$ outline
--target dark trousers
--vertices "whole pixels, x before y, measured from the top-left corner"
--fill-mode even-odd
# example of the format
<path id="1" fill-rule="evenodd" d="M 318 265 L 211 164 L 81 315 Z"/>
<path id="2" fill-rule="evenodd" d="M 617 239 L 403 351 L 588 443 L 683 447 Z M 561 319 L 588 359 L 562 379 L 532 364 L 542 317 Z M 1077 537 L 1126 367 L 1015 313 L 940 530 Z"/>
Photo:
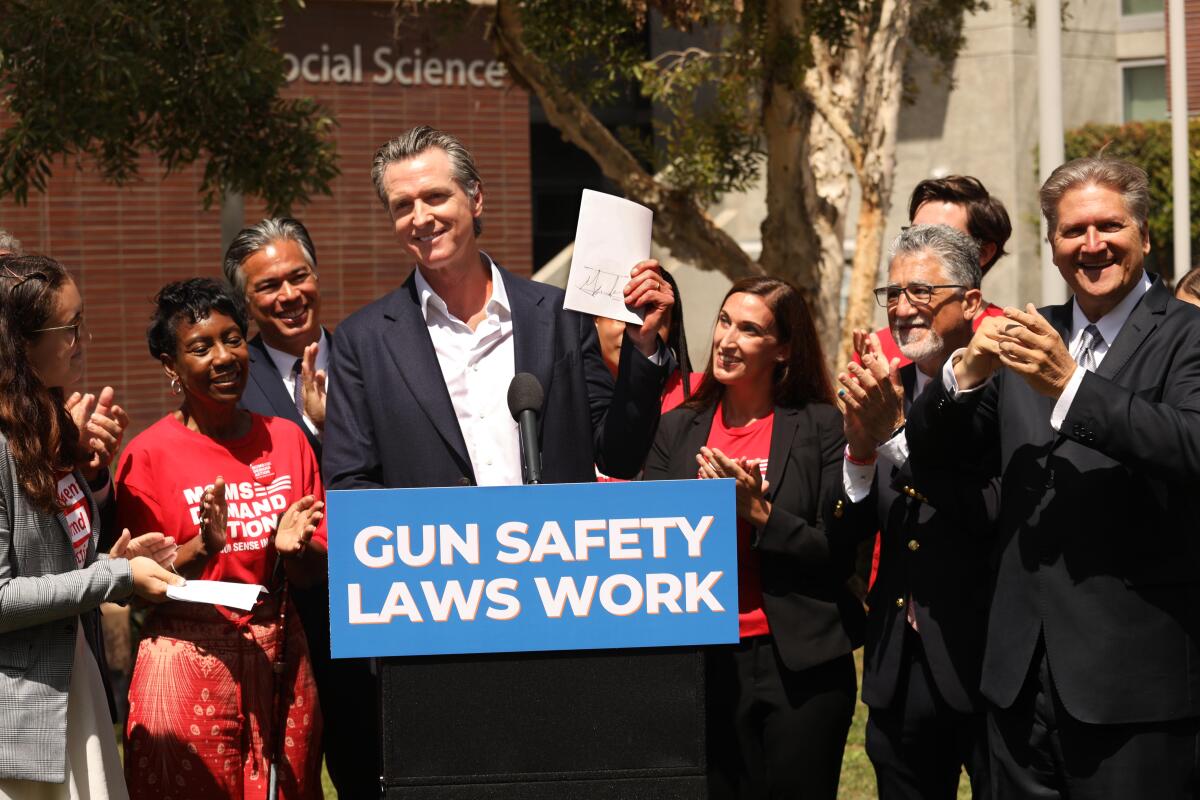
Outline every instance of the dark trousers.
<path id="1" fill-rule="evenodd" d="M 894 696 L 888 708 L 871 708 L 866 725 L 866 751 L 875 769 L 880 800 L 955 800 L 962 767 L 967 769 L 975 800 L 990 799 L 986 717 L 984 713 L 962 713 L 948 706 L 937 690 L 919 635 L 909 627 L 903 641 L 903 661 Z"/>
<path id="2" fill-rule="evenodd" d="M 846 737 L 854 710 L 856 687 L 854 664 L 850 654 L 801 671 L 791 671 L 782 663 L 771 635 L 749 638 L 732 647 L 713 648 L 709 657 L 709 759 L 715 768 L 713 797 L 730 796 L 741 798 L 836 799 Z"/>
<path id="3" fill-rule="evenodd" d="M 379 797 L 380 793 L 380 735 L 377 678 L 370 672 L 370 659 L 331 659 L 330 654 L 329 634 L 328 587 L 323 584 L 309 589 L 294 589 L 294 598 L 303 621 L 324 722 L 322 737 L 326 766 L 339 797 L 354 800 Z"/>
<path id="4" fill-rule="evenodd" d="M 1084 723 L 1069 717 L 1055 689 L 1051 667 L 1043 646 L 1039 644 L 1027 680 L 1012 707 L 992 710 L 988 716 L 993 792 L 997 798 L 1069 798 L 1073 800 L 1149 798 L 1160 800 L 1200 797 L 1200 718 L 1161 722 L 1100 725 Z"/>

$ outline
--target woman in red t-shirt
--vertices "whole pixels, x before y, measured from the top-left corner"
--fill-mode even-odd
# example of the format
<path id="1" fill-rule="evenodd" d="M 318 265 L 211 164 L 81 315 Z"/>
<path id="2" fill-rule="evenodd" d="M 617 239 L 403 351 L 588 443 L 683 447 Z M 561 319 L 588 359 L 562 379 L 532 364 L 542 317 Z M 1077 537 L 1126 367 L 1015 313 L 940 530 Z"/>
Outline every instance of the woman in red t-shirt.
<path id="1" fill-rule="evenodd" d="M 118 520 L 127 527 L 163 531 L 179 542 L 175 568 L 187 578 L 262 584 L 269 589 L 250 612 L 203 604 L 175 603 L 155 608 L 144 627 L 129 691 L 125 768 L 131 798 L 257 797 L 266 794 L 269 765 L 278 754 L 281 797 L 320 797 L 320 713 L 303 630 L 286 593 L 287 581 L 310 586 L 326 571 L 326 539 L 318 465 L 303 433 L 290 421 L 257 415 L 237 408 L 248 376 L 247 319 L 241 304 L 217 281 L 193 278 L 161 289 L 148 335 L 150 350 L 162 363 L 174 394 L 183 396 L 181 406 L 135 438 L 122 455 L 116 481 Z M 286 654 L 281 680 L 274 678 L 273 663 Z"/>
<path id="2" fill-rule="evenodd" d="M 715 326 L 709 362 L 698 389 L 686 403 L 662 418 L 645 470 L 645 479 L 732 478 L 737 482 L 740 644 L 709 650 L 710 760 L 742 797 L 836 798 L 845 738 L 854 709 L 856 686 L 852 650 L 862 643 L 863 610 L 844 584 L 853 567 L 854 550 L 833 546 L 821 525 L 840 478 L 845 440 L 812 318 L 799 291 L 777 278 L 757 277 L 737 281 L 726 295 Z"/>

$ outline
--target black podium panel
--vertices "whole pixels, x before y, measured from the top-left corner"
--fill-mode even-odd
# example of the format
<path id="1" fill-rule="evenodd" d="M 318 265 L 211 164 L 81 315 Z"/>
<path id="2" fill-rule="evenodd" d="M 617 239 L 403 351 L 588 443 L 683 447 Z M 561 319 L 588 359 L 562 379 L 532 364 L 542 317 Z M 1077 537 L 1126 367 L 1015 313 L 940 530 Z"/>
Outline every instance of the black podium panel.
<path id="1" fill-rule="evenodd" d="M 595 651 L 384 660 L 381 664 L 384 795 L 389 798 L 502 798 L 529 799 L 706 798 L 704 658 L 695 648 L 629 651 Z"/>

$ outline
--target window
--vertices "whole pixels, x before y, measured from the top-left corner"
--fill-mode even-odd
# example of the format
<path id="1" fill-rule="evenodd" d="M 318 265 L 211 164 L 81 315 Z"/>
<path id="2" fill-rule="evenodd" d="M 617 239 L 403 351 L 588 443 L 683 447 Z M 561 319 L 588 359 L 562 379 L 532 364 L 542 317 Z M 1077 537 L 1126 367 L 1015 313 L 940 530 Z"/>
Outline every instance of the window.
<path id="1" fill-rule="evenodd" d="M 1154 13 L 1162 16 L 1165 12 L 1165 5 L 1163 0 L 1121 0 L 1121 12 L 1122 16 L 1129 16 Z"/>
<path id="2" fill-rule="evenodd" d="M 1152 63 L 1141 62 L 1122 66 L 1122 88 L 1123 122 L 1168 119 L 1166 67 L 1165 62 Z"/>

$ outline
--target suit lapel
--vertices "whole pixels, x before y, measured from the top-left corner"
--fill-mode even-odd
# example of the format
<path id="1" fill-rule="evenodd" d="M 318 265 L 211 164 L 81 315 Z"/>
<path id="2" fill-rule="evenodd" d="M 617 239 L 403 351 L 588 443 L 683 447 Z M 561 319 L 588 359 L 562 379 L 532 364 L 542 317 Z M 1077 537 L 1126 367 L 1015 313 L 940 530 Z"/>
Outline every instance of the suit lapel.
<path id="1" fill-rule="evenodd" d="M 276 416 L 288 419 L 296 423 L 307 433 L 307 428 L 303 423 L 296 408 L 293 398 L 289 397 L 274 362 L 267 351 L 260 334 L 250 341 L 248 348 L 250 365 L 249 376 L 267 399 Z"/>
<path id="2" fill-rule="evenodd" d="M 799 410 L 791 408 L 775 407 L 766 479 L 768 483 L 767 500 L 773 500 L 783 479 L 789 459 L 789 455 L 798 425 Z"/>
<path id="3" fill-rule="evenodd" d="M 692 478 L 697 477 L 698 469 L 695 459 L 701 448 L 707 444 L 713 423 L 717 405 L 713 405 L 697 414 L 692 420 L 691 424 L 685 432 L 683 439 L 678 450 L 682 457 L 687 460 L 680 471 Z M 687 473 L 686 468 L 690 462 L 691 472 Z"/>
<path id="4" fill-rule="evenodd" d="M 1163 316 L 1170 294 L 1161 280 L 1155 278 L 1153 283 L 1132 311 L 1096 371 L 1097 375 L 1112 380 L 1120 373 L 1131 357 L 1156 328 Z"/>
<path id="5" fill-rule="evenodd" d="M 468 469 L 471 463 L 464 440 L 421 309 L 414 279 L 411 275 L 402 287 L 391 295 L 391 300 L 382 314 L 395 325 L 382 331 L 385 346 L 391 355 L 397 369 L 415 399 L 440 435 Z"/>
<path id="6" fill-rule="evenodd" d="M 907 416 L 915 399 L 916 391 L 916 375 L 917 368 L 915 363 L 911 363 L 900 368 L 900 376 L 904 393 L 903 403 L 905 416 Z"/>
<path id="7" fill-rule="evenodd" d="M 526 372 L 535 375 L 547 395 L 552 374 L 556 338 L 554 334 L 555 311 L 540 287 L 530 281 L 518 278 L 498 267 L 510 303 L 513 325 L 514 373 Z M 507 387 L 497 387 L 498 390 L 507 391 Z M 544 419 L 544 413 L 539 418 Z"/>

